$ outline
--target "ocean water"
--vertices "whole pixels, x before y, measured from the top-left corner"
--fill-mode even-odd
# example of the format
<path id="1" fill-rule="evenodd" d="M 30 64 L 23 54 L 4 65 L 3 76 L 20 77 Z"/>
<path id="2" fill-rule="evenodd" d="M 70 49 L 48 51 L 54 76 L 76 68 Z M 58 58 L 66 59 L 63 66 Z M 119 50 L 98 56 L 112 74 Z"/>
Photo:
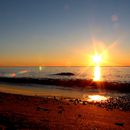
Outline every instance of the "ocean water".
<path id="1" fill-rule="evenodd" d="M 38 66 L 40 67 L 6 67 L 0 68 L 0 77 L 21 77 L 38 78 L 51 78 L 58 79 L 56 78 L 65 79 L 94 79 L 95 74 L 98 73 L 97 76 L 99 76 L 100 80 L 104 81 L 113 82 L 130 82 L 130 67 L 100 67 L 100 72 L 94 72 L 97 71 L 95 67 L 44 67 Z M 61 73 L 63 72 L 70 72 L 76 74 L 73 76 L 65 76 L 55 75 L 53 74 Z"/>
<path id="2" fill-rule="evenodd" d="M 38 78 L 42 78 L 61 79 L 65 79 L 69 80 L 74 79 L 95 79 L 95 75 L 98 80 L 112 82 L 117 82 L 130 83 L 130 67 L 98 67 L 98 69 L 95 67 L 43 67 L 39 66 L 41 67 L 6 67 L 0 68 L 0 77 L 15 77 Z M 94 89 L 87 89 L 87 87 L 83 88 L 75 88 L 59 86 L 52 85 L 48 85 L 28 84 L 12 84 L 0 82 L 0 92 L 4 92 L 11 93 L 28 95 L 47 96 L 60 96 L 67 97 L 84 99 L 84 98 L 95 95 L 106 97 L 117 97 L 126 95 L 130 95 L 130 93 L 125 93 L 113 91 Z M 74 74 L 73 76 L 66 76 L 56 75 L 54 74 L 61 73 L 63 72 L 70 72 Z"/>

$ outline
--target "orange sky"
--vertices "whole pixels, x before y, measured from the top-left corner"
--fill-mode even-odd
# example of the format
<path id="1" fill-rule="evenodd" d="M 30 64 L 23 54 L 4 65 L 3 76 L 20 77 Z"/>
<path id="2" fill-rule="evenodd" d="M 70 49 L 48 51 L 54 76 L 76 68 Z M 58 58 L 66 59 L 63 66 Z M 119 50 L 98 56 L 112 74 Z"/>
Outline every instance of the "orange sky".
<path id="1" fill-rule="evenodd" d="M 0 66 L 91 66 L 96 65 L 93 63 L 92 56 L 95 55 L 97 53 L 101 55 L 102 56 L 102 60 L 100 64 L 102 66 L 128 66 L 130 65 L 130 61 L 129 59 L 130 55 L 123 53 L 121 53 L 118 49 L 116 52 L 116 49 L 111 49 L 110 53 L 108 50 L 104 52 L 103 51 L 95 52 L 93 48 L 93 50 L 85 49 L 76 49 L 71 52 L 65 55 L 46 55 L 40 56 L 34 55 L 26 57 L 24 56 L 15 56 L 8 58 L 9 57 L 4 57 L 4 58 L 0 56 L 1 62 Z"/>

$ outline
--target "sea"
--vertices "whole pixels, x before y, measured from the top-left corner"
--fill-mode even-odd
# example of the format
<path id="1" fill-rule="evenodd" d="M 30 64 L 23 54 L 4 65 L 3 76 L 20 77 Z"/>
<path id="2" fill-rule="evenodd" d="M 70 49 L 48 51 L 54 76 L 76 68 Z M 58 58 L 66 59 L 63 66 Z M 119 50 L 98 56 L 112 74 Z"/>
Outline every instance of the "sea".
<path id="1" fill-rule="evenodd" d="M 1 67 L 0 70 L 0 77 L 22 78 L 32 78 L 37 79 L 46 78 L 67 80 L 78 79 L 96 80 L 103 81 L 111 82 L 124 83 L 130 83 L 130 67 L 102 67 L 98 66 L 92 67 L 52 67 L 39 66 L 35 67 Z M 78 87 L 74 88 L 61 86 L 51 85 L 34 84 L 34 83 L 26 84 L 28 83 L 16 84 L 10 83 L 0 82 L 0 92 L 4 92 L 11 93 L 27 95 L 44 96 L 58 96 L 74 98 L 81 98 L 88 97 L 91 95 L 98 95 L 108 97 L 115 97 L 125 95 L 130 93 L 124 93 L 113 91 L 94 89 L 87 89 L 87 87 L 82 88 Z M 70 73 L 74 75 L 63 75 L 67 73 Z"/>

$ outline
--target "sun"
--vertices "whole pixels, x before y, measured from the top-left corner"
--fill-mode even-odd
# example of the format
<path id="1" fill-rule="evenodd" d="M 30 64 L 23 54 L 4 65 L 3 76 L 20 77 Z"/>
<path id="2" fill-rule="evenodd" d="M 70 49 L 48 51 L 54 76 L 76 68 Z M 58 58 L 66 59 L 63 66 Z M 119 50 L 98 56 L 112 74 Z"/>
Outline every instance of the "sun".
<path id="1" fill-rule="evenodd" d="M 92 57 L 93 61 L 95 64 L 99 64 L 102 60 L 102 56 L 98 54 L 97 54 Z"/>

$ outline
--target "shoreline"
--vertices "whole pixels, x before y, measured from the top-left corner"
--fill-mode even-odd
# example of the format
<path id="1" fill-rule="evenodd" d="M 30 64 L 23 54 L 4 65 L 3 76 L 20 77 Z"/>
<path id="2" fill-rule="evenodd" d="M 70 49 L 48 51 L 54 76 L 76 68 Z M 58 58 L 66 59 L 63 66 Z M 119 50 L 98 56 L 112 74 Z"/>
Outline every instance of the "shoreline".
<path id="1" fill-rule="evenodd" d="M 71 100 L 66 100 L 65 98 L 61 97 L 57 98 L 57 97 L 50 98 L 48 97 L 28 96 L 16 94 L 2 93 L 0 91 L 0 128 L 6 128 L 15 130 L 16 129 L 22 130 L 25 129 L 37 129 L 54 130 L 54 129 L 58 130 L 63 129 L 67 130 L 72 129 L 78 129 L 82 130 L 87 129 L 99 130 L 110 129 L 114 129 L 129 130 L 130 128 L 130 113 L 128 110 L 127 112 L 121 111 L 117 109 L 109 110 L 97 106 L 92 104 L 82 104 L 76 103 Z"/>
<path id="2" fill-rule="evenodd" d="M 22 78 L 10 77 L 0 77 L 0 82 L 2 83 L 6 83 L 23 84 L 32 84 L 49 85 L 53 85 L 67 87 L 73 87 L 71 88 L 77 87 L 81 88 L 84 87 L 94 89 L 111 90 L 115 91 L 124 92 L 130 92 L 130 82 L 125 82 L 127 83 L 121 82 L 113 82 L 101 81 L 97 81 L 97 82 L 92 80 L 82 79 L 61 79 L 45 78 L 28 78 L 20 77 Z"/>

